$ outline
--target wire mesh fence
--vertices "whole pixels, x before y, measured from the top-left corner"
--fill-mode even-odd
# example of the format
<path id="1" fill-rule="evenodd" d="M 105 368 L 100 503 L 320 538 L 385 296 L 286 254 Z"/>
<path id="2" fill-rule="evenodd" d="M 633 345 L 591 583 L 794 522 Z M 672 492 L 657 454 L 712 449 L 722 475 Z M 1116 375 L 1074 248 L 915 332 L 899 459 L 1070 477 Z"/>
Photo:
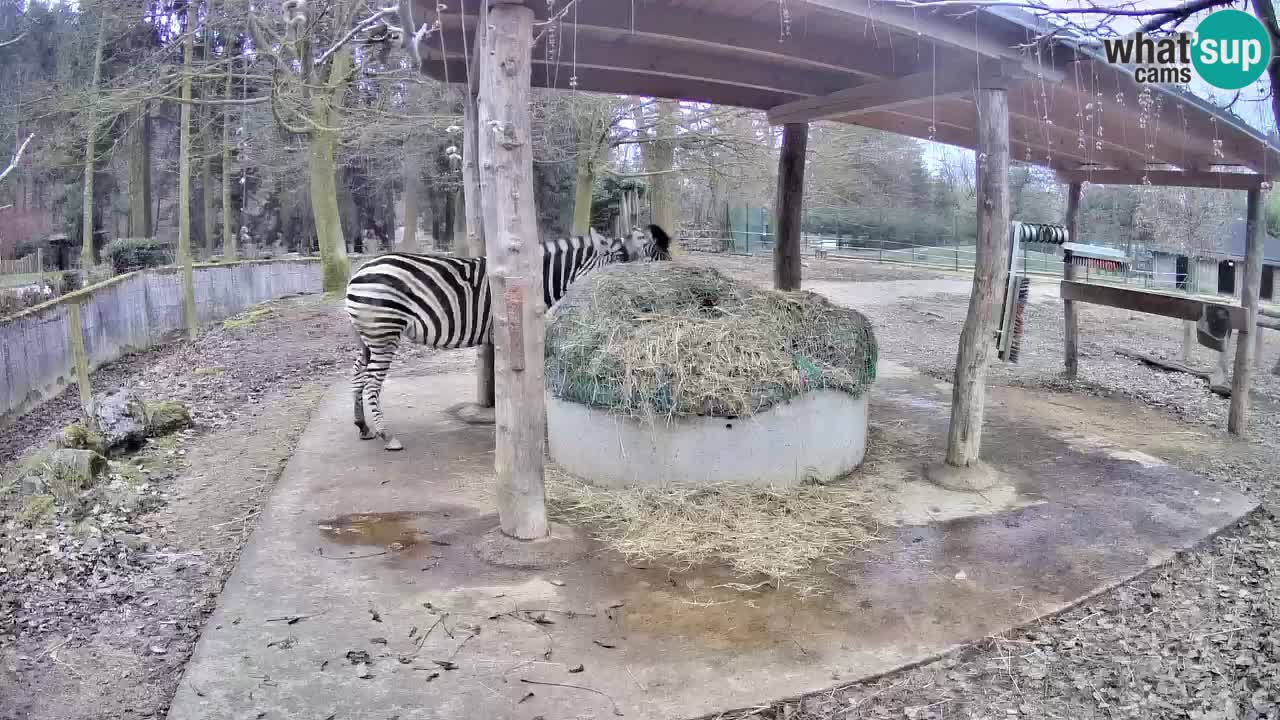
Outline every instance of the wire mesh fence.
<path id="1" fill-rule="evenodd" d="M 956 271 L 971 270 L 975 264 L 976 251 L 973 245 L 923 244 L 807 233 L 801 233 L 801 253 L 815 258 L 858 260 L 909 265 Z M 1130 285 L 1141 288 L 1212 294 L 1217 288 L 1206 285 L 1214 279 L 1198 281 L 1193 273 L 1159 272 L 1129 263 L 1123 270 L 1113 271 L 1085 265 L 1076 269 L 1076 278 L 1082 281 Z M 680 244 L 695 252 L 718 253 L 747 256 L 772 254 L 775 246 L 771 233 L 736 229 L 727 235 L 721 230 L 685 229 Z M 1039 251 L 1024 246 L 1012 265 L 1015 272 L 1062 278 L 1064 265 L 1060 250 Z"/>

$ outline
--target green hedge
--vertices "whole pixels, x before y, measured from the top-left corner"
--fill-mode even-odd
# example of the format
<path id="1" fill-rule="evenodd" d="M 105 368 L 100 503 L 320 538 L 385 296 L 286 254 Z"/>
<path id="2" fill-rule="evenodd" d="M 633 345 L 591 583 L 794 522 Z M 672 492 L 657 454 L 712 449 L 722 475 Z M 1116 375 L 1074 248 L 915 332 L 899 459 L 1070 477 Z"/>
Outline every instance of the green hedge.
<path id="1" fill-rule="evenodd" d="M 109 242 L 102 250 L 103 257 L 109 261 L 115 273 L 119 274 L 147 268 L 162 266 L 169 262 L 168 251 L 154 239 L 136 238 L 122 238 Z"/>

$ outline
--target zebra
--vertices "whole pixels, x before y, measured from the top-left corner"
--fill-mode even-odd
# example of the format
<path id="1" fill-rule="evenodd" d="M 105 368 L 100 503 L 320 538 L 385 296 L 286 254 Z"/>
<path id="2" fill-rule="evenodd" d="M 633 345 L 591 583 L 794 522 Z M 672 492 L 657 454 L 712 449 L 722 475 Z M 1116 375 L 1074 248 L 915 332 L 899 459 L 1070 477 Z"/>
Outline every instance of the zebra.
<path id="1" fill-rule="evenodd" d="M 478 346 L 491 338 L 491 294 L 485 259 L 394 252 L 382 255 L 361 266 L 348 281 L 345 305 L 359 341 L 352 382 L 355 424 L 364 440 L 380 437 L 389 451 L 403 450 L 403 444 L 385 428 L 379 398 L 388 369 L 403 337 L 439 349 L 454 349 Z M 637 227 L 625 238 L 607 239 L 592 229 L 587 236 L 542 242 L 544 303 L 549 308 L 561 299 L 574 280 L 604 264 L 642 260 L 671 260 L 670 237 L 658 225 L 648 225 L 648 236 Z M 366 422 L 366 405 L 371 423 Z"/>

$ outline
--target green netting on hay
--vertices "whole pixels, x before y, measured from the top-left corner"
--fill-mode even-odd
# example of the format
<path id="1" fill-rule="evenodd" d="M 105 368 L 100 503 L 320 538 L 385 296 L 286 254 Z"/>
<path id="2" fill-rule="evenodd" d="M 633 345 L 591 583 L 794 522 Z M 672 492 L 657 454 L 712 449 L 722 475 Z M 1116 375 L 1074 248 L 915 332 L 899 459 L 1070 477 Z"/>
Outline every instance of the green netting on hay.
<path id="1" fill-rule="evenodd" d="M 834 305 L 820 296 L 806 292 L 785 293 L 761 289 L 730 278 L 711 268 L 680 261 L 608 266 L 577 280 L 548 323 L 546 346 L 546 386 L 556 397 L 640 418 L 706 415 L 725 417 L 750 415 L 814 389 L 831 388 L 860 397 L 875 379 L 878 349 L 871 323 L 859 312 Z"/>

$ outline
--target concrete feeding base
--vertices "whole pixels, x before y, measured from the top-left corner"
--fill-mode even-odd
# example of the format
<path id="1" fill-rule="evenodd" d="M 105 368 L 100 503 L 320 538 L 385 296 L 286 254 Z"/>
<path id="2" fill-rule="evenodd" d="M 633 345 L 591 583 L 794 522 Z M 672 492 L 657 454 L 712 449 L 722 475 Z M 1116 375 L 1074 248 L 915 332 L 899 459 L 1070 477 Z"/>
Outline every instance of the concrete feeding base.
<path id="1" fill-rule="evenodd" d="M 851 480 L 878 493 L 886 523 L 876 544 L 821 569 L 831 592 L 812 598 L 766 588 L 744 593 L 725 585 L 740 579 L 715 566 L 680 570 L 657 562 L 628 564 L 597 547 L 573 563 L 534 571 L 485 563 L 477 549 L 495 526 L 493 430 L 452 418 L 446 409 L 475 391 L 473 376 L 391 377 L 388 412 L 407 448 L 393 455 L 356 438 L 346 381 L 335 384 L 311 419 L 208 622 L 167 715 L 170 720 L 241 718 L 348 718 L 424 720 L 565 718 L 671 720 L 766 703 L 893 671 L 1062 609 L 1164 562 L 1242 517 L 1256 502 L 1160 461 L 1158 446 L 1120 447 L 1095 438 L 1097 416 L 1045 403 L 1045 392 L 992 388 L 982 454 L 1012 485 L 978 493 L 951 492 L 920 479 L 921 462 L 943 455 L 948 418 L 949 386 L 912 373 L 894 373 L 883 365 L 871 397 L 873 424 L 867 460 Z M 1172 437 L 1178 426 L 1155 415 L 1141 419 L 1151 437 Z M 1115 402 L 1101 409 L 1116 414 L 1134 405 Z"/>
<path id="2" fill-rule="evenodd" d="M 546 395 L 549 450 L 551 458 L 567 471 L 593 484 L 614 487 L 667 484 L 728 483 L 760 487 L 796 487 L 807 481 L 829 481 L 853 471 L 862 462 L 867 447 L 868 399 L 832 390 L 813 391 L 746 418 L 686 417 L 646 422 Z"/>

